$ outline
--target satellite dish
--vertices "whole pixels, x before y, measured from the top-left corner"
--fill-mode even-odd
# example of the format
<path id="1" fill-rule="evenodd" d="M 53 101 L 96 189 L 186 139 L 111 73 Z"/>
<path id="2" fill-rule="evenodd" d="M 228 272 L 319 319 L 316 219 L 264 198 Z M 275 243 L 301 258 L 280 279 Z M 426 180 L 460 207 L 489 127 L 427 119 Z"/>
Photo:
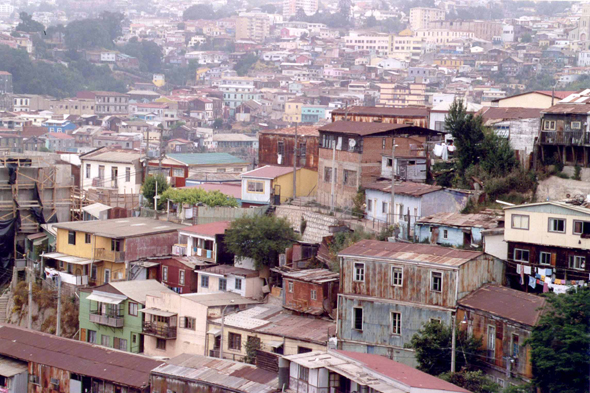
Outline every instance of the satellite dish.
<path id="1" fill-rule="evenodd" d="M 354 147 L 356 144 L 356 140 L 352 139 L 350 139 L 349 142 L 349 146 Z"/>

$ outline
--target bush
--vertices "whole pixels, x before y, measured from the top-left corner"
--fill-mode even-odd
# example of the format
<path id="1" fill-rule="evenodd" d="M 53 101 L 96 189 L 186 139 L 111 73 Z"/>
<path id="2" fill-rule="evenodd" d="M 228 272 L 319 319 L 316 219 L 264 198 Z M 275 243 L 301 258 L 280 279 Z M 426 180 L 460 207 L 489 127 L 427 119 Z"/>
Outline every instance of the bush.
<path id="1" fill-rule="evenodd" d="M 556 173 L 555 172 L 555 176 L 556 176 L 563 179 L 570 179 L 570 177 L 565 173 L 560 171 Z"/>
<path id="2" fill-rule="evenodd" d="M 580 166 L 576 164 L 574 168 L 574 174 L 572 178 L 573 179 L 579 181 L 581 180 L 581 168 Z"/>
<path id="3" fill-rule="evenodd" d="M 489 199 L 492 200 L 498 199 L 500 196 L 509 194 L 514 192 L 525 193 L 535 190 L 537 184 L 534 172 L 528 172 L 521 170 L 517 170 L 504 177 L 490 179 L 486 181 L 484 189 Z"/>

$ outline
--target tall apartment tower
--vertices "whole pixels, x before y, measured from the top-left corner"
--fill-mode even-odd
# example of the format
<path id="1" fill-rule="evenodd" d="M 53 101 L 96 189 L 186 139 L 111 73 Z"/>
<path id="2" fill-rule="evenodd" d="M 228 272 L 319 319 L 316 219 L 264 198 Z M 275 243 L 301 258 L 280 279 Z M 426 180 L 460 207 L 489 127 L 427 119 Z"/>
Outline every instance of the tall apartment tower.
<path id="1" fill-rule="evenodd" d="M 312 15 L 316 13 L 318 9 L 319 5 L 319 0 L 283 0 L 283 17 L 287 20 L 291 17 L 296 15 L 298 9 L 303 9 L 306 15 Z"/>
<path id="2" fill-rule="evenodd" d="M 427 28 L 429 24 L 429 22 L 439 20 L 445 20 L 445 14 L 444 10 L 436 8 L 417 7 L 410 10 L 410 26 L 413 31 L 420 29 Z"/>

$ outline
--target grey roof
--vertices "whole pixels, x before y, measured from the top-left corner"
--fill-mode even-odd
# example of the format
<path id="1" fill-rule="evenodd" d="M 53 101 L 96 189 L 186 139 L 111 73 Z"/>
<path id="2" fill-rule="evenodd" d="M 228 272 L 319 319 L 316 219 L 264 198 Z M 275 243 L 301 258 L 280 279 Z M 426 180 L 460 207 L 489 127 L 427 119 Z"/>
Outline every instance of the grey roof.
<path id="1" fill-rule="evenodd" d="M 82 155 L 80 156 L 81 160 L 87 160 L 107 162 L 120 163 L 124 163 L 133 164 L 140 160 L 141 156 L 139 152 L 128 150 L 118 150 L 98 149 Z"/>
<path id="2" fill-rule="evenodd" d="M 186 226 L 170 222 L 160 221 L 148 218 L 141 218 L 124 218 L 104 220 L 82 221 L 53 224 L 55 228 L 94 234 L 99 236 L 116 239 L 121 238 L 127 238 L 161 233 L 174 232 Z"/>
<path id="3" fill-rule="evenodd" d="M 228 153 L 171 153 L 166 155 L 174 159 L 186 164 L 190 166 L 205 165 L 213 165 L 236 164 L 248 164 L 242 159 L 234 156 Z"/>
<path id="4" fill-rule="evenodd" d="M 120 292 L 129 298 L 141 304 L 145 304 L 146 298 L 147 295 L 158 296 L 163 292 L 168 293 L 174 293 L 170 289 L 156 280 L 151 279 L 151 280 L 120 281 L 108 283 L 113 287 Z"/>
<path id="5" fill-rule="evenodd" d="M 264 393 L 277 391 L 278 387 L 278 374 L 258 368 L 252 365 L 223 359 L 211 358 L 200 355 L 183 354 L 167 361 L 167 363 L 160 366 L 152 371 L 153 374 L 166 376 L 169 378 L 178 378 L 183 380 L 194 381 L 200 384 L 208 385 L 217 388 L 216 390 L 250 393 Z"/>
<path id="6" fill-rule="evenodd" d="M 286 278 L 319 284 L 327 282 L 338 281 L 339 279 L 339 273 L 330 271 L 331 270 L 318 268 L 319 269 L 311 269 L 288 272 L 283 273 L 283 278 Z"/>
<path id="7" fill-rule="evenodd" d="M 9 378 L 15 375 L 28 371 L 28 365 L 26 362 L 22 362 L 8 357 L 0 356 L 0 376 L 4 377 Z"/>
<path id="8" fill-rule="evenodd" d="M 259 304 L 260 302 L 247 298 L 243 297 L 236 293 L 228 292 L 214 292 L 212 293 L 193 293 L 182 295 L 183 297 L 195 302 L 209 307 L 224 306 L 230 304 L 236 305 Z"/>
<path id="9" fill-rule="evenodd" d="M 236 141 L 247 142 L 257 142 L 258 138 L 243 134 L 233 133 L 224 133 L 222 134 L 214 134 L 212 138 L 213 138 L 213 141 L 222 142 L 232 142 Z"/>

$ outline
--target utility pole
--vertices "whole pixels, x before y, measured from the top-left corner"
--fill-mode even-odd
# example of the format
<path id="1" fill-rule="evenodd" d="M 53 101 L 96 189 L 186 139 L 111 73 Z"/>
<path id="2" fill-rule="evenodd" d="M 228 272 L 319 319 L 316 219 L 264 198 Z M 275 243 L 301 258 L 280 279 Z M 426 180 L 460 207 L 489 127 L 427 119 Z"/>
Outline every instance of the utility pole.
<path id="1" fill-rule="evenodd" d="M 56 336 L 61 336 L 61 276 L 58 275 L 58 289 L 57 308 Z"/>
<path id="2" fill-rule="evenodd" d="M 28 329 L 32 329 L 32 304 L 33 300 L 32 291 L 32 281 L 29 275 L 28 295 Z"/>
<path id="3" fill-rule="evenodd" d="M 455 350 L 456 352 L 456 320 L 455 322 L 456 317 L 455 312 L 451 312 L 452 324 L 452 340 L 451 367 L 451 372 L 454 373 L 456 369 Z"/>
<path id="4" fill-rule="evenodd" d="M 145 167 L 146 165 L 144 181 L 146 180 L 149 174 L 149 125 L 147 128 L 147 138 L 145 148 L 145 158 L 146 156 Z"/>
<path id="5" fill-rule="evenodd" d="M 395 139 L 393 135 L 392 136 L 392 170 L 391 191 L 391 195 L 390 210 L 392 215 L 391 216 L 391 225 L 395 225 L 395 147 L 396 149 Z"/>
<path id="6" fill-rule="evenodd" d="M 158 183 L 156 180 L 155 184 L 155 188 L 154 203 L 154 209 L 157 213 L 157 203 L 159 198 L 158 197 Z"/>
<path id="7" fill-rule="evenodd" d="M 336 155 L 336 139 L 334 139 L 333 141 L 332 139 L 333 147 L 332 167 L 331 172 L 331 208 L 330 210 L 333 214 L 335 207 L 335 185 L 336 165 L 335 161 Z"/>
<path id="8" fill-rule="evenodd" d="M 297 155 L 298 151 L 297 146 L 298 128 L 298 124 L 296 121 L 295 126 L 295 136 L 294 140 L 293 157 L 293 200 L 295 200 L 296 196 L 296 182 L 297 160 Z"/>

